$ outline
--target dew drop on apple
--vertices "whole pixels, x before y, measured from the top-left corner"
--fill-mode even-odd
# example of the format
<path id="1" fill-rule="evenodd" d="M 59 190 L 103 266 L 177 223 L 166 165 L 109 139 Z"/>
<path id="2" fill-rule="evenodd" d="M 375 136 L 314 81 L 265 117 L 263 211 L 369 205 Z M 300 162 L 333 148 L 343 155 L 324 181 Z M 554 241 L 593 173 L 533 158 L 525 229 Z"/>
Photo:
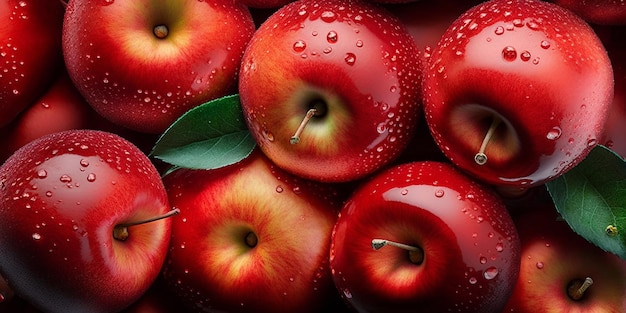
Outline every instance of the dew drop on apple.
<path id="1" fill-rule="evenodd" d="M 384 133 L 387 129 L 386 123 L 384 122 L 380 122 L 382 123 L 379 123 L 376 129 L 379 134 L 380 134 Z"/>
<path id="2" fill-rule="evenodd" d="M 39 240 L 41 239 L 41 235 L 38 233 L 33 233 L 32 236 L 33 240 Z"/>
<path id="3" fill-rule="evenodd" d="M 336 31 L 329 31 L 327 35 L 327 41 L 330 43 L 336 43 L 338 40 L 338 35 Z"/>
<path id="4" fill-rule="evenodd" d="M 536 265 L 537 269 L 543 269 L 544 267 L 544 263 L 542 262 L 537 262 Z"/>
<path id="5" fill-rule="evenodd" d="M 87 181 L 92 182 L 94 182 L 96 179 L 96 175 L 93 173 L 89 173 L 87 176 Z"/>
<path id="6" fill-rule="evenodd" d="M 302 40 L 298 40 L 294 43 L 293 48 L 294 51 L 299 53 L 305 50 L 306 46 L 306 43 Z"/>
<path id="7" fill-rule="evenodd" d="M 502 51 L 502 55 L 503 59 L 510 62 L 515 60 L 517 57 L 517 52 L 515 48 L 511 46 L 505 46 Z"/>
<path id="8" fill-rule="evenodd" d="M 440 198 L 444 196 L 445 195 L 445 191 L 442 189 L 437 189 L 435 192 L 435 196 L 438 198 Z"/>
<path id="9" fill-rule="evenodd" d="M 87 159 L 81 159 L 79 162 L 82 167 L 88 167 L 90 163 L 89 162 Z"/>
<path id="10" fill-rule="evenodd" d="M 330 11 L 323 11 L 320 18 L 325 22 L 330 23 L 336 20 L 336 15 L 334 12 Z"/>
<path id="11" fill-rule="evenodd" d="M 504 247 L 502 243 L 497 243 L 495 249 L 497 250 L 495 251 L 502 252 L 504 249 Z"/>
<path id="12" fill-rule="evenodd" d="M 351 66 L 355 64 L 356 60 L 356 55 L 353 53 L 346 53 L 345 59 L 344 57 L 346 63 Z"/>
<path id="13" fill-rule="evenodd" d="M 474 277 L 470 277 L 469 279 L 469 283 L 473 285 L 477 283 L 477 279 Z"/>
<path id="14" fill-rule="evenodd" d="M 532 57 L 530 52 L 526 50 L 524 51 L 522 51 L 520 55 L 520 59 L 525 62 L 529 61 L 531 58 Z"/>
<path id="15" fill-rule="evenodd" d="M 554 140 L 558 139 L 561 135 L 562 131 L 560 128 L 555 126 L 547 133 L 546 138 L 549 140 Z"/>
<path id="16" fill-rule="evenodd" d="M 540 47 L 544 49 L 549 49 L 551 45 L 549 41 L 545 40 L 544 40 L 540 42 Z"/>
<path id="17" fill-rule="evenodd" d="M 276 190 L 277 193 L 281 193 L 285 190 L 284 189 L 281 185 L 278 185 L 275 190 Z"/>
<path id="18" fill-rule="evenodd" d="M 72 178 L 68 175 L 61 175 L 59 179 L 60 181 L 64 183 L 68 183 L 72 181 Z"/>
<path id="19" fill-rule="evenodd" d="M 487 263 L 487 259 L 484 257 L 480 257 L 480 264 L 485 264 Z"/>
<path id="20" fill-rule="evenodd" d="M 493 279 L 498 275 L 499 271 L 496 267 L 488 267 L 483 273 L 483 277 L 488 280 L 492 280 Z"/>
<path id="21" fill-rule="evenodd" d="M 497 26 L 495 30 L 494 31 L 495 34 L 497 35 L 501 35 L 503 34 L 505 30 L 504 27 L 500 26 Z"/>
<path id="22" fill-rule="evenodd" d="M 46 178 L 47 176 L 47 171 L 43 169 L 42 169 L 37 172 L 37 177 L 40 178 Z"/>

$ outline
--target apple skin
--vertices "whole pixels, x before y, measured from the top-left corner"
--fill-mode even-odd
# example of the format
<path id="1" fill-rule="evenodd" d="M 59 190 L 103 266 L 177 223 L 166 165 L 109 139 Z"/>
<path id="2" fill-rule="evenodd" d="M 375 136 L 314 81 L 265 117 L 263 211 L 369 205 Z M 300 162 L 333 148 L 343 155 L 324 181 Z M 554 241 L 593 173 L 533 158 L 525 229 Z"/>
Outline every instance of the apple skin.
<path id="1" fill-rule="evenodd" d="M 172 206 L 180 209 L 180 214 L 173 222 L 170 250 L 163 271 L 166 282 L 187 306 L 197 312 L 320 312 L 332 296 L 338 297 L 332 281 L 328 265 L 328 252 L 331 232 L 340 207 L 317 190 L 317 185 L 292 176 L 276 167 L 261 153 L 257 151 L 239 163 L 226 167 L 209 171 L 180 169 L 164 178 Z M 255 232 L 259 243 L 252 248 L 246 244 L 244 238 L 248 232 Z"/>
<path id="2" fill-rule="evenodd" d="M 64 23 L 62 41 L 65 60 L 70 76 L 87 101 L 100 114 L 113 122 L 134 130 L 150 133 L 161 133 L 177 118 L 191 108 L 210 100 L 230 93 L 236 85 L 236 79 L 243 51 L 254 31 L 254 23 L 248 9 L 238 2 L 225 0 L 186 1 L 118 0 L 113 1 L 91 0 L 69 1 Z M 156 25 L 166 25 L 170 31 L 162 40 L 155 35 L 153 30 Z"/>
<path id="3" fill-rule="evenodd" d="M 603 137 L 600 143 L 611 149 L 624 158 L 626 158 L 626 51 L 626 25 L 622 26 L 613 26 L 595 27 L 596 32 L 600 34 L 612 62 L 614 76 L 615 88 L 613 102 L 610 114 L 605 126 Z"/>
<path id="4" fill-rule="evenodd" d="M 34 101 L 45 91 L 55 78 L 55 74 L 62 66 L 61 42 L 60 38 L 64 12 L 63 7 L 59 1 L 23 0 L 9 0 L 0 2 L 0 20 L 3 26 L 0 30 L 0 70 L 2 74 L 0 78 L 0 126 L 8 125 L 20 112 Z"/>
<path id="5" fill-rule="evenodd" d="M 10 125 L 7 130 L 7 144 L 2 148 L 7 150 L 3 151 L 7 157 L 25 144 L 42 136 L 56 132 L 72 129 L 80 129 L 89 128 L 93 123 L 99 117 L 87 103 L 75 87 L 66 72 L 62 71 L 47 91 L 39 98 L 27 107 Z"/>
<path id="6" fill-rule="evenodd" d="M 603 25 L 626 25 L 626 5 L 624 5 L 623 1 L 617 0 L 554 0 L 553 2 L 573 12 L 588 22 Z"/>
<path id="7" fill-rule="evenodd" d="M 600 140 L 613 97 L 613 74 L 609 58 L 601 42 L 589 25 L 572 13 L 552 3 L 532 0 L 493 0 L 478 5 L 465 12 L 450 26 L 432 53 L 424 78 L 424 110 L 432 134 L 440 148 L 453 163 L 476 178 L 490 184 L 529 187 L 541 184 L 560 175 L 581 161 Z M 480 166 L 474 159 L 492 122 L 496 117 L 502 121 L 484 150 L 489 160 Z"/>
<path id="8" fill-rule="evenodd" d="M 342 209 L 331 238 L 330 266 L 336 286 L 349 306 L 358 312 L 499 312 L 504 306 L 517 278 L 520 261 L 520 244 L 513 222 L 500 198 L 490 189 L 474 181 L 448 163 L 429 161 L 420 161 L 396 166 L 379 173 L 356 190 Z M 371 243 L 374 238 L 384 239 L 419 247 L 425 252 L 422 264 L 411 262 L 405 250 L 388 246 L 374 252 Z"/>
<path id="9" fill-rule="evenodd" d="M 527 211 L 514 217 L 522 247 L 522 254 L 520 274 L 514 290 L 503 312 L 542 312 L 546 313 L 581 312 L 589 313 L 594 312 L 626 312 L 626 261 L 611 253 L 604 251 L 573 232 L 566 222 L 561 219 L 552 204 L 548 202 L 538 207 L 529 207 Z M 582 299 L 574 301 L 567 294 L 568 285 L 573 280 L 583 280 L 587 277 L 592 277 L 593 283 Z"/>
<path id="10" fill-rule="evenodd" d="M 407 30 L 399 20 L 381 7 L 360 1 L 320 0 L 300 0 L 281 7 L 260 26 L 247 48 L 243 57 L 239 83 L 240 96 L 245 119 L 260 148 L 276 165 L 293 174 L 312 180 L 327 182 L 344 182 L 362 178 L 389 163 L 401 153 L 412 137 L 421 109 L 420 103 L 421 63 L 419 52 Z M 290 140 L 298 128 L 306 113 L 314 103 L 323 103 L 327 110 L 322 116 L 314 116 L 305 128 L 298 144 L 291 144 Z"/>
<path id="11" fill-rule="evenodd" d="M 159 175 L 145 154 L 125 139 L 111 133 L 89 130 L 69 130 L 44 136 L 20 148 L 0 168 L 0 239 L 0 271 L 18 295 L 44 312 L 116 312 L 131 304 L 144 293 L 159 274 L 168 248 L 171 223 L 168 219 L 131 227 L 129 238 L 122 242 L 112 236 L 114 227 L 119 224 L 139 221 L 164 214 L 169 209 L 167 195 Z"/>

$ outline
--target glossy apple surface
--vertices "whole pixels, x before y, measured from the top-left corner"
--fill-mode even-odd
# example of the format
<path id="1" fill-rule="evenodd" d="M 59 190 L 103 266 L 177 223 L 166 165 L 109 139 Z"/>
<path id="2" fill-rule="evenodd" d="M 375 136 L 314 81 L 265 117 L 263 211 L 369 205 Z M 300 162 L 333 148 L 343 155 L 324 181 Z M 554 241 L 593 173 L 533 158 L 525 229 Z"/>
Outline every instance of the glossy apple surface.
<path id="1" fill-rule="evenodd" d="M 574 232 L 559 216 L 553 206 L 545 204 L 541 207 L 531 208 L 514 219 L 516 223 L 522 246 L 522 257 L 520 273 L 516 286 L 504 312 L 543 312 L 547 313 L 576 312 L 626 312 L 626 261 L 613 254 L 602 250 Z M 588 277 L 594 281 L 578 300 L 569 289 L 572 284 L 579 284 Z"/>
<path id="2" fill-rule="evenodd" d="M 592 29 L 581 18 L 553 3 L 531 0 L 493 0 L 477 5 L 462 15 L 450 26 L 433 52 L 426 70 L 424 86 L 425 114 L 435 140 L 451 161 L 476 178 L 494 185 L 529 186 L 538 185 L 559 175 L 580 162 L 600 139 L 607 117 L 613 95 L 613 72 L 606 50 Z"/>
<path id="3" fill-rule="evenodd" d="M 117 0 L 113 1 L 91 0 L 69 1 L 63 29 L 63 50 L 67 67 L 71 77 L 88 102 L 104 117 L 125 127 L 144 132 L 160 133 L 183 113 L 195 106 L 231 92 L 236 85 L 236 78 L 243 50 L 255 29 L 249 10 L 240 3 L 226 0 L 189 0 L 181 1 Z"/>
<path id="4" fill-rule="evenodd" d="M 17 295 L 45 312 L 116 312 L 129 305 L 144 293 L 160 272 L 169 243 L 170 220 L 163 220 L 128 228 L 129 236 L 125 241 L 115 237 L 113 232 L 117 225 L 131 223 L 160 215 L 169 210 L 167 195 L 159 175 L 147 157 L 127 141 L 116 135 L 99 131 L 81 130 L 69 130 L 42 137 L 22 147 L 0 167 L 0 237 L 0 271 Z"/>
<path id="5" fill-rule="evenodd" d="M 476 183 L 447 163 L 427 161 L 398 165 L 378 174 L 355 191 L 342 210 L 333 232 L 331 247 L 330 264 L 336 286 L 347 303 L 358 312 L 500 312 L 512 290 L 519 271 L 520 257 L 520 244 L 513 222 L 501 200 L 489 189 Z M 383 239 L 415 247 L 420 253 L 419 259 L 406 250 L 390 246 L 376 250 L 372 249 L 372 239 Z"/>
<path id="6" fill-rule="evenodd" d="M 0 126 L 6 125 L 43 93 L 53 81 L 57 70 L 61 68 L 62 63 L 61 46 L 61 31 L 64 11 L 62 5 L 59 1 L 23 0 L 8 0 L 0 2 L 0 20 L 2 24 L 0 32 Z"/>
<path id="7" fill-rule="evenodd" d="M 421 77 L 419 52 L 408 32 L 399 20 L 382 8 L 360 1 L 314 0 L 300 0 L 284 6 L 266 20 L 256 32 L 245 52 L 240 76 L 239 89 L 244 115 L 252 134 L 262 150 L 275 164 L 289 172 L 310 179 L 328 182 L 343 182 L 361 178 L 387 164 L 401 153 L 411 138 L 420 112 L 420 89 Z M 303 130 L 297 144 L 292 144 L 292 139 L 308 111 L 317 108 L 316 112 Z"/>
<path id="8" fill-rule="evenodd" d="M 165 279 L 174 292 L 195 312 L 320 312 L 332 295 L 336 295 L 328 266 L 328 255 L 331 231 L 337 216 L 338 206 L 332 205 L 325 194 L 319 194 L 315 185 L 293 177 L 273 165 L 260 153 L 256 153 L 239 163 L 215 170 L 179 170 L 165 177 L 164 181 L 170 197 L 170 203 L 182 212 L 174 220 L 169 254 L 164 269 Z"/>

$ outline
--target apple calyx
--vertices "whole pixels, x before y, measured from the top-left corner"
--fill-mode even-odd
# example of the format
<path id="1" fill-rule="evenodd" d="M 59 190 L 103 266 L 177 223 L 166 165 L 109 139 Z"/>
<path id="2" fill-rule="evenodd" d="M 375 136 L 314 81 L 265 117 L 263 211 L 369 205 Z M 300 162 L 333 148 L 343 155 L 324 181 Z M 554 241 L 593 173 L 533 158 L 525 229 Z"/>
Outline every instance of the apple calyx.
<path id="1" fill-rule="evenodd" d="M 488 158 L 485 152 L 487 145 L 493 136 L 496 130 L 502 121 L 498 116 L 494 116 L 492 120 L 491 124 L 487 132 L 484 137 L 478 152 L 474 157 L 474 161 L 479 165 L 483 165 L 487 163 Z"/>
<path id="2" fill-rule="evenodd" d="M 573 300 L 577 301 L 583 298 L 584 295 L 587 290 L 593 283 L 593 281 L 590 277 L 586 277 L 583 281 L 576 279 L 570 282 L 567 289 L 567 293 L 569 297 Z"/>
<path id="3" fill-rule="evenodd" d="M 113 235 L 114 239 L 121 241 L 126 241 L 130 235 L 129 231 L 129 227 L 145 224 L 167 218 L 179 214 L 180 212 L 179 208 L 175 208 L 165 213 L 165 214 L 139 221 L 120 224 L 116 225 L 113 229 Z"/>
<path id="4" fill-rule="evenodd" d="M 162 24 L 160 24 L 153 27 L 153 34 L 159 39 L 163 39 L 167 37 L 169 34 L 169 29 L 166 25 Z"/>
<path id="5" fill-rule="evenodd" d="M 312 101 L 303 119 L 298 128 L 294 134 L 290 139 L 290 143 L 293 145 L 300 143 L 300 137 L 306 126 L 313 117 L 321 117 L 325 115 L 327 110 L 327 105 L 325 101 L 320 99 Z"/>
<path id="6" fill-rule="evenodd" d="M 371 245 L 374 250 L 378 250 L 386 246 L 392 246 L 398 248 L 403 249 L 408 251 L 409 261 L 414 264 L 419 265 L 423 263 L 424 259 L 424 251 L 419 247 L 409 245 L 388 240 L 382 239 L 372 239 Z"/>
<path id="7" fill-rule="evenodd" d="M 258 242 L 258 236 L 253 232 L 251 231 L 247 233 L 244 238 L 245 243 L 248 247 L 253 248 L 257 246 Z"/>

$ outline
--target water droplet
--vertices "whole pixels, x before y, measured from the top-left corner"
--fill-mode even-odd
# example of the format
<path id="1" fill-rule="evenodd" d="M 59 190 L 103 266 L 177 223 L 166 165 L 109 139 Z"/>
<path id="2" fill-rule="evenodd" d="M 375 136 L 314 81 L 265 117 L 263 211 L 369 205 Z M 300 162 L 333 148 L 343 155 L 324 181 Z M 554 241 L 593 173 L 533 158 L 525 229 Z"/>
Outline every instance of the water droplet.
<path id="1" fill-rule="evenodd" d="M 329 31 L 327 35 L 327 41 L 330 43 L 336 43 L 338 40 L 338 36 L 337 32 L 333 31 Z"/>
<path id="2" fill-rule="evenodd" d="M 435 196 L 439 198 L 443 197 L 445 193 L 446 192 L 442 189 L 437 189 L 435 192 Z"/>
<path id="3" fill-rule="evenodd" d="M 330 23 L 336 20 L 336 16 L 334 12 L 330 11 L 323 11 L 320 18 L 325 22 Z"/>
<path id="4" fill-rule="evenodd" d="M 384 133 L 387 129 L 386 124 L 385 122 L 380 122 L 382 123 L 379 123 L 376 129 L 379 134 L 380 134 Z"/>
<path id="5" fill-rule="evenodd" d="M 504 250 L 504 247 L 502 243 L 497 243 L 495 249 L 496 247 L 496 251 L 501 252 Z"/>
<path id="6" fill-rule="evenodd" d="M 352 53 L 346 53 L 345 60 L 348 65 L 354 65 L 356 60 L 356 55 Z"/>
<path id="7" fill-rule="evenodd" d="M 363 47 L 363 41 L 361 40 L 357 40 L 356 42 L 356 46 L 360 48 L 361 47 Z"/>
<path id="8" fill-rule="evenodd" d="M 48 191 L 44 194 L 48 197 L 52 197 L 52 192 L 50 191 Z"/>
<path id="9" fill-rule="evenodd" d="M 303 40 L 299 40 L 294 43 L 293 48 L 294 51 L 299 53 L 305 50 L 306 46 L 306 44 Z"/>
<path id="10" fill-rule="evenodd" d="M 555 126 L 546 134 L 546 138 L 549 140 L 554 140 L 558 139 L 561 135 L 562 133 L 561 129 L 557 126 Z"/>
<path id="11" fill-rule="evenodd" d="M 551 45 L 549 41 L 543 40 L 542 42 L 541 40 L 540 46 L 541 48 L 546 49 L 550 48 Z"/>
<path id="12" fill-rule="evenodd" d="M 485 264 L 487 263 L 487 259 L 484 257 L 480 257 L 480 262 L 481 264 Z"/>
<path id="13" fill-rule="evenodd" d="M 543 269 L 544 267 L 544 263 L 542 262 L 538 262 L 537 261 L 536 266 L 538 269 Z"/>
<path id="14" fill-rule="evenodd" d="M 96 175 L 93 173 L 89 173 L 87 176 L 87 180 L 90 182 L 94 182 L 96 179 Z"/>
<path id="15" fill-rule="evenodd" d="M 408 190 L 406 189 L 402 189 L 401 191 L 401 195 L 407 195 L 408 194 Z"/>
<path id="16" fill-rule="evenodd" d="M 502 55 L 503 59 L 510 62 L 510 61 L 514 61 L 517 57 L 517 52 L 515 48 L 511 46 L 505 46 L 502 51 Z"/>
<path id="17" fill-rule="evenodd" d="M 494 32 L 497 35 L 501 35 L 503 34 L 505 30 L 504 27 L 500 26 L 497 26 Z"/>
<path id="18" fill-rule="evenodd" d="M 34 233 L 33 232 L 32 237 L 34 240 L 39 240 L 41 239 L 41 235 L 38 233 Z"/>
<path id="19" fill-rule="evenodd" d="M 474 277 L 470 277 L 469 279 L 469 283 L 473 285 L 477 283 L 477 279 Z"/>
<path id="20" fill-rule="evenodd" d="M 488 280 L 494 279 L 497 276 L 499 272 L 497 268 L 493 267 L 488 267 L 483 273 L 483 277 Z"/>
<path id="21" fill-rule="evenodd" d="M 68 183 L 72 181 L 71 177 L 68 175 L 64 175 L 60 176 L 59 180 L 64 183 Z"/>
<path id="22" fill-rule="evenodd" d="M 520 57 L 521 60 L 527 62 L 525 61 L 529 61 L 531 58 L 531 54 L 530 52 L 525 50 L 526 51 L 521 52 Z"/>
<path id="23" fill-rule="evenodd" d="M 595 138 L 592 138 L 587 141 L 587 145 L 590 147 L 596 145 L 597 141 Z"/>
<path id="24" fill-rule="evenodd" d="M 79 162 L 82 167 L 86 167 L 89 166 L 89 161 L 85 159 L 81 159 L 80 162 Z"/>
<path id="25" fill-rule="evenodd" d="M 46 178 L 47 176 L 47 171 L 43 169 L 42 169 L 37 172 L 37 176 L 40 178 Z"/>
<path id="26" fill-rule="evenodd" d="M 284 190 L 282 186 L 280 185 L 278 185 L 275 190 L 276 190 L 277 193 L 282 193 Z"/>

